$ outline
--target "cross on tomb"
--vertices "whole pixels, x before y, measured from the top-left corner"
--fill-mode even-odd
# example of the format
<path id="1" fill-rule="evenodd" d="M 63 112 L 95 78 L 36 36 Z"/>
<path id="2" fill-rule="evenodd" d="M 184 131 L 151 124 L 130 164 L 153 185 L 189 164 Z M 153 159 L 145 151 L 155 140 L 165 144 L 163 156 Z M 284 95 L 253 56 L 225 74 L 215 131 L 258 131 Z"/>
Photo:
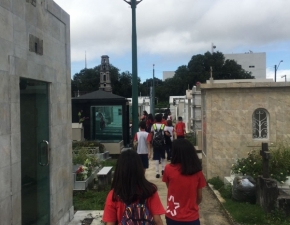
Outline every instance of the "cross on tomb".
<path id="1" fill-rule="evenodd" d="M 262 150 L 260 150 L 260 155 L 262 156 L 263 160 L 263 178 L 270 178 L 269 170 L 269 166 L 270 152 L 268 150 L 268 143 L 262 143 Z"/>

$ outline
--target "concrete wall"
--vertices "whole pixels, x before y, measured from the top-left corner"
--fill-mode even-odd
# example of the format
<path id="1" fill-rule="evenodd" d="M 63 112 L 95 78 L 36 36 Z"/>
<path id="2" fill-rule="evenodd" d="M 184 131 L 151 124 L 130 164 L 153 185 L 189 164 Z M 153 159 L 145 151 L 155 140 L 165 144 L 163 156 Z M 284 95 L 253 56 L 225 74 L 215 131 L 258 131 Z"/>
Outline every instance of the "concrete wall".
<path id="1" fill-rule="evenodd" d="M 202 97 L 203 133 L 203 145 L 202 149 L 204 153 L 203 166 L 207 179 L 217 176 L 223 177 L 230 175 L 231 166 L 237 158 L 246 157 L 248 152 L 253 149 L 260 150 L 262 142 L 279 143 L 280 141 L 289 139 L 290 135 L 290 83 L 286 83 L 282 82 L 278 83 L 269 82 L 267 83 L 237 83 L 215 84 L 201 84 Z M 253 112 L 258 108 L 263 108 L 267 110 L 269 114 L 269 138 L 262 140 L 253 139 L 252 134 L 252 118 Z"/>
<path id="2" fill-rule="evenodd" d="M 50 175 L 51 225 L 66 224 L 73 216 L 72 190 L 71 133 L 71 103 L 70 38 L 70 16 L 51 0 L 37 0 L 35 7 L 30 1 L 20 0 L 6 0 L 0 2 L 0 47 L 1 51 L 0 58 L 0 170 L 0 212 L 1 224 L 21 224 L 21 181 L 20 104 L 20 96 L 19 81 L 20 77 L 50 82 L 50 132 L 51 153 Z M 29 35 L 34 35 L 43 41 L 43 55 L 29 51 Z"/>

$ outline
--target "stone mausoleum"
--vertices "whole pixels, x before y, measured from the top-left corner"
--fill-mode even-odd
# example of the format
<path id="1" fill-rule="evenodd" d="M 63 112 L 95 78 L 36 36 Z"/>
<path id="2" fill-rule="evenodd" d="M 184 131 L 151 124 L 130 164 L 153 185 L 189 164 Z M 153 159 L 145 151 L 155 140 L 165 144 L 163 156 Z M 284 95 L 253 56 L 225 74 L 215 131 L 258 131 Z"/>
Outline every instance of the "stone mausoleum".
<path id="1" fill-rule="evenodd" d="M 6 0 L 0 2 L 0 47 L 1 51 L 0 58 L 0 187 L 0 225 L 38 224 L 47 225 L 51 224 L 55 225 L 66 224 L 73 218 L 72 185 L 72 176 L 71 105 L 70 36 L 70 16 L 51 0 Z"/>
<path id="2" fill-rule="evenodd" d="M 234 163 L 236 159 L 246 157 L 248 152 L 253 149 L 260 150 L 262 142 L 266 142 L 273 146 L 290 138 L 290 83 L 280 82 L 248 82 L 238 81 L 229 83 L 213 83 L 201 84 L 202 126 L 202 135 L 203 139 L 202 143 L 203 159 L 203 169 L 207 179 L 218 176 L 222 178 L 230 175 L 231 167 L 232 163 Z"/>
<path id="3" fill-rule="evenodd" d="M 129 109 L 129 101 L 124 97 L 113 94 L 112 91 L 111 81 L 109 67 L 110 65 L 109 60 L 109 56 L 103 55 L 101 58 L 100 81 L 99 90 L 76 97 L 72 99 L 72 122 L 76 124 L 80 123 L 80 119 L 84 118 L 82 123 L 84 131 L 84 140 L 94 140 L 103 144 L 110 155 L 114 155 L 118 156 L 124 148 L 130 144 Z"/>

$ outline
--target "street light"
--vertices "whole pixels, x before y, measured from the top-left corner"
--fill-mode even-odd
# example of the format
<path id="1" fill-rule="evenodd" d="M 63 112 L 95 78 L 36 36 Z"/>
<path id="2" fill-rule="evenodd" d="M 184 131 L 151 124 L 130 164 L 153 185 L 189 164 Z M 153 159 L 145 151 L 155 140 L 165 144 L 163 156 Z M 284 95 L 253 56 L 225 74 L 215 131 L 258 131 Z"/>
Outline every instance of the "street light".
<path id="1" fill-rule="evenodd" d="M 137 43 L 136 24 L 136 7 L 142 0 L 136 1 L 138 0 L 130 0 L 132 1 L 123 0 L 130 5 L 131 5 L 132 11 L 132 135 L 134 135 L 138 130 L 138 120 L 139 122 L 138 115 L 138 92 L 137 73 L 138 75 L 137 66 Z"/>
<path id="2" fill-rule="evenodd" d="M 283 78 L 284 76 L 285 80 L 286 83 L 286 76 L 288 75 L 284 75 L 280 77 Z"/>
<path id="3" fill-rule="evenodd" d="M 213 44 L 215 43 L 212 43 L 211 47 L 212 55 L 214 51 L 214 49 L 217 47 Z"/>
<path id="4" fill-rule="evenodd" d="M 276 74 L 278 69 L 281 62 L 283 62 L 283 60 L 279 60 L 281 61 L 279 62 L 278 66 L 276 65 L 274 66 L 275 74 L 275 83 L 276 81 Z"/>

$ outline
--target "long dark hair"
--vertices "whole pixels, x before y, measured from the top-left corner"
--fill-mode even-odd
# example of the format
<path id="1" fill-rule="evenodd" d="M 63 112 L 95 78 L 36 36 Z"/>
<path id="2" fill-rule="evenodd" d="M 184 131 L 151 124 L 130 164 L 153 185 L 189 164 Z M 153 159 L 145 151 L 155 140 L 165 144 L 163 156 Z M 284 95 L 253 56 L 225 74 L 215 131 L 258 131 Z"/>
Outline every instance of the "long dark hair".
<path id="1" fill-rule="evenodd" d="M 152 114 L 151 113 L 147 115 L 149 116 L 146 118 L 152 120 L 152 122 L 154 122 L 154 118 Z"/>
<path id="2" fill-rule="evenodd" d="M 111 188 L 112 188 L 114 193 L 112 200 L 115 201 L 121 200 L 126 204 L 130 204 L 138 200 L 142 201 L 153 195 L 157 190 L 157 186 L 147 180 L 146 180 L 141 160 L 139 156 L 134 150 L 128 150 L 121 153 L 117 162 L 113 180 Z"/>
<path id="3" fill-rule="evenodd" d="M 172 155 L 171 164 L 180 164 L 181 166 L 181 174 L 186 175 L 191 175 L 196 173 L 202 170 L 202 169 L 201 163 L 196 152 L 196 150 L 194 147 L 188 140 L 184 139 L 177 139 L 172 142 Z"/>

